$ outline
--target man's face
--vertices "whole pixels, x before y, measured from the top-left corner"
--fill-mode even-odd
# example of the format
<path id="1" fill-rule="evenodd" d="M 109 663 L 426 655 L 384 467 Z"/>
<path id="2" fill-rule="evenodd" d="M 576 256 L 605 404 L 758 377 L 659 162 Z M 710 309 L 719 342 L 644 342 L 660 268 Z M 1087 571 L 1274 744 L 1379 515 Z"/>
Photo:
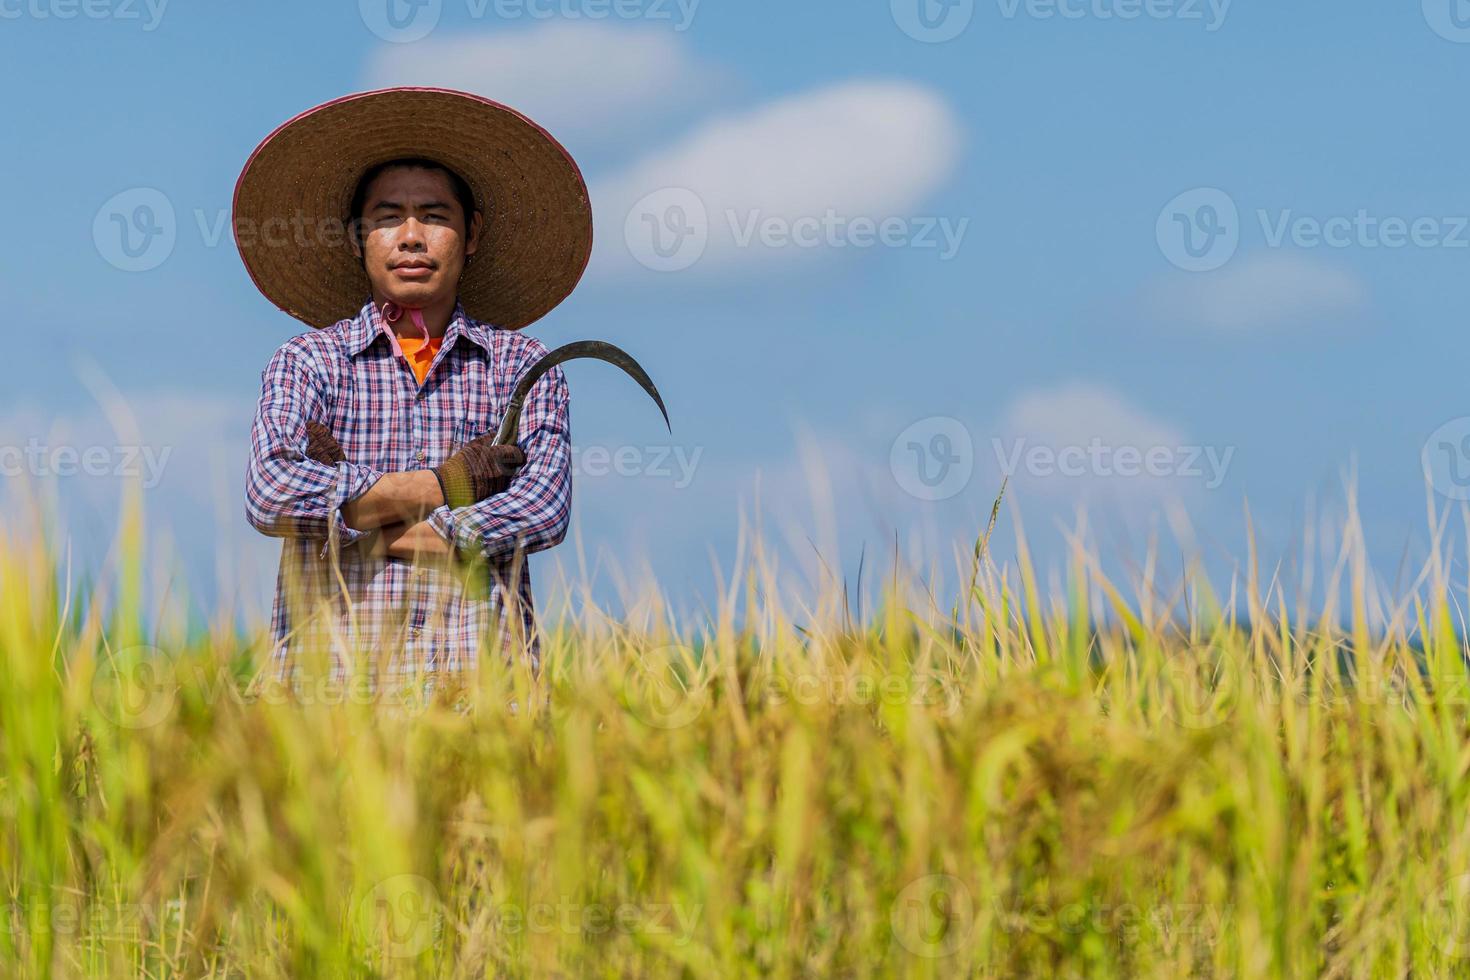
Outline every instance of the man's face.
<path id="1" fill-rule="evenodd" d="M 453 192 L 449 177 L 443 171 L 409 167 L 392 167 L 377 176 L 367 190 L 362 214 L 361 249 L 354 243 L 354 252 L 365 257 L 365 268 L 375 293 L 405 307 L 422 307 L 454 297 L 466 258 L 477 248 L 482 217 L 476 212 L 466 228 L 466 218 Z"/>

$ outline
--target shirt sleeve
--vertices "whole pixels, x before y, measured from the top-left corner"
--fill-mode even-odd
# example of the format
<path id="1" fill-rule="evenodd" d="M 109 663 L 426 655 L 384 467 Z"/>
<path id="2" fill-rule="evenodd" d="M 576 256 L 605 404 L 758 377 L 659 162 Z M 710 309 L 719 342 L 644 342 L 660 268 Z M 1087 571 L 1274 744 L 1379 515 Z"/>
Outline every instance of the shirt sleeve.
<path id="1" fill-rule="evenodd" d="M 528 554 L 557 545 L 565 538 L 571 518 L 572 478 L 569 424 L 569 390 L 561 367 L 554 367 L 530 390 L 521 417 L 517 442 L 527 458 L 507 490 L 467 507 L 454 510 L 442 505 L 429 515 L 431 526 L 462 553 L 493 559 L 513 554 L 517 549 Z"/>
<path id="2" fill-rule="evenodd" d="M 366 492 L 382 475 L 370 467 L 345 461 L 334 466 L 311 460 L 307 455 L 306 422 L 325 418 L 327 375 L 288 344 L 276 352 L 262 376 L 262 390 L 252 430 L 252 449 L 247 471 L 246 501 L 247 517 L 253 527 L 269 536 L 323 541 L 322 557 L 329 555 L 335 542 L 338 548 L 354 543 L 364 533 L 348 527 L 341 514 L 342 506 Z"/>

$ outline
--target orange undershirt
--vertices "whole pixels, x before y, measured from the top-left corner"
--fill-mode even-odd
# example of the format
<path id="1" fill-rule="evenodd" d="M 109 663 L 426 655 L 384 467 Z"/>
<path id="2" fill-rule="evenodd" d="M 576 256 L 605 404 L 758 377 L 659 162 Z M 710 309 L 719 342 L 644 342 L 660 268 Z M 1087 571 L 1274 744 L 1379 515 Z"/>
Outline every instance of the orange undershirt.
<path id="1" fill-rule="evenodd" d="M 437 353 L 442 346 L 443 336 L 430 338 L 426 343 L 422 337 L 398 337 L 399 344 L 420 385 L 422 385 Z"/>

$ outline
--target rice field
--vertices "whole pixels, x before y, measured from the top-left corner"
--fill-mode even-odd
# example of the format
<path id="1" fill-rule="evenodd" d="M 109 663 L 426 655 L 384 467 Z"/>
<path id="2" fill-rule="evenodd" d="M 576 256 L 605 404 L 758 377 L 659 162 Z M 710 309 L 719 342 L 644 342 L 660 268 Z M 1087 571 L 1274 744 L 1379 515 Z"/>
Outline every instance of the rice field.
<path id="1" fill-rule="evenodd" d="M 126 520 L 113 567 L 90 580 L 74 572 L 40 521 L 13 514 L 0 537 L 0 973 L 7 976 L 286 977 L 472 976 L 917 977 L 1437 976 L 1470 973 L 1470 797 L 1463 573 L 1454 581 L 1452 515 L 1430 515 L 1436 554 L 1396 596 L 1374 579 L 1351 521 L 1309 609 L 1245 543 L 1234 581 L 1158 580 L 1151 566 L 1115 582 L 1080 542 L 1060 585 L 1043 590 L 1018 533 L 1012 561 L 994 561 L 984 527 L 965 551 L 963 601 L 938 609 L 916 571 L 890 570 L 874 607 L 855 610 L 836 580 L 811 605 L 785 605 L 764 550 L 752 541 L 718 609 L 703 622 L 675 622 L 653 594 L 633 619 L 613 620 L 594 609 L 547 628 L 541 674 L 495 659 L 469 684 L 386 690 L 309 681 L 291 692 L 263 672 L 262 641 L 225 626 L 147 628 L 140 526 Z"/>

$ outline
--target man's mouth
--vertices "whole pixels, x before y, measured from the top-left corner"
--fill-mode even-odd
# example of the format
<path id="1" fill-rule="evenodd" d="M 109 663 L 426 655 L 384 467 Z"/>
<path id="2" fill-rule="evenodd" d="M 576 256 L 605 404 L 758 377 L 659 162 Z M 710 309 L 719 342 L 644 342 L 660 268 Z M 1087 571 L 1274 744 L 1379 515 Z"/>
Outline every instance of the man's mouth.
<path id="1" fill-rule="evenodd" d="M 431 262 L 424 260 L 410 260 L 393 265 L 392 270 L 401 278 L 415 280 L 427 279 L 433 272 L 434 266 Z"/>

